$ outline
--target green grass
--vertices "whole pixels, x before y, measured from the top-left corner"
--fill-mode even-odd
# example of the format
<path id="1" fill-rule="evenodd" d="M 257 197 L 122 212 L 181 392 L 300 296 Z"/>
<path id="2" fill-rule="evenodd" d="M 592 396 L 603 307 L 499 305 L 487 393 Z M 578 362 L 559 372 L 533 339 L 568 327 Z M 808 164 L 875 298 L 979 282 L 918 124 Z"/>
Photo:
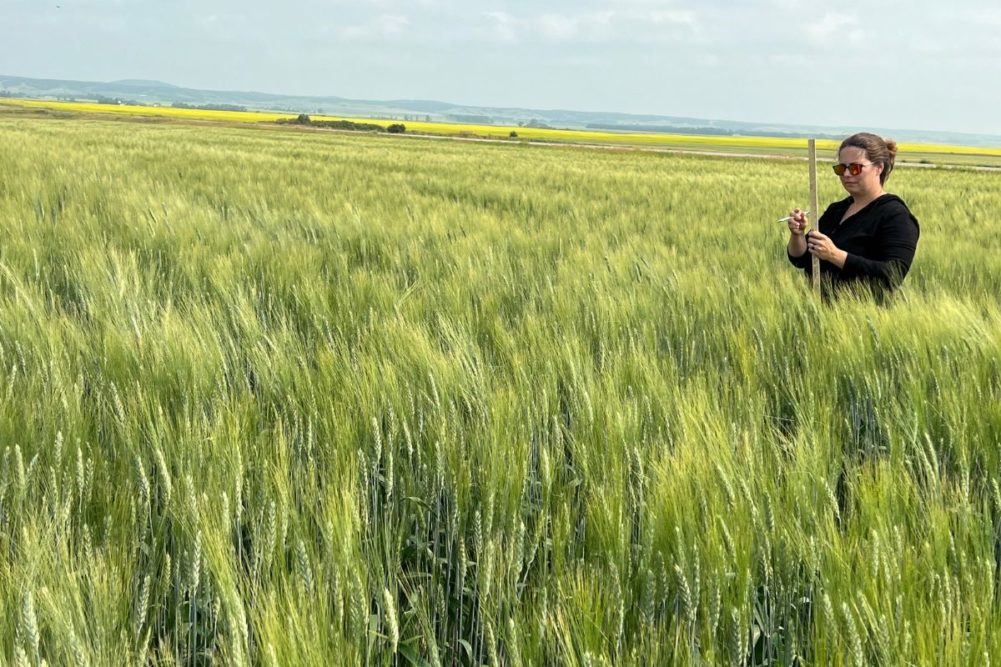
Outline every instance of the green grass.
<path id="1" fill-rule="evenodd" d="M 1001 654 L 997 575 L 1001 502 L 1001 249 L 995 237 L 1001 194 L 995 173 L 900 169 L 888 182 L 922 221 L 922 238 L 912 272 L 892 307 L 847 299 L 827 308 L 816 303 L 784 255 L 785 229 L 773 220 L 807 199 L 805 163 L 215 128 L 7 118 L 0 123 L 0 553 L 0 655 L 12 664 L 511 664 L 846 664 L 982 665 Z M 822 180 L 822 202 L 843 196 L 832 175 Z"/>

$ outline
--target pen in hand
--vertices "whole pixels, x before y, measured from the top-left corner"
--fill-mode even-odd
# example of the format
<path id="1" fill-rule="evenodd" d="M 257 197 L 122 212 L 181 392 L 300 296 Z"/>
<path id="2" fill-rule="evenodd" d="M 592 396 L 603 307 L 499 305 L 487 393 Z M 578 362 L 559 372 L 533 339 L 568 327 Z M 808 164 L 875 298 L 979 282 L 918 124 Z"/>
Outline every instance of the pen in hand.
<path id="1" fill-rule="evenodd" d="M 787 216 L 777 220 L 776 222 L 786 222 L 790 220 L 794 216 Z M 808 215 L 812 212 L 808 210 L 803 212 L 804 215 Z"/>

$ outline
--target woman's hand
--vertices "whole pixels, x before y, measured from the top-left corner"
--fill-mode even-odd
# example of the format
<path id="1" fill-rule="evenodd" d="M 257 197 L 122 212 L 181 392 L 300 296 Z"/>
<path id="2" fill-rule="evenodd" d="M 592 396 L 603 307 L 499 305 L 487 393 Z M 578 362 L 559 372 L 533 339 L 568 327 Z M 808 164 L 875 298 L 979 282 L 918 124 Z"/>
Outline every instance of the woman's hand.
<path id="1" fill-rule="evenodd" d="M 788 221 L 788 227 L 792 235 L 797 236 L 802 236 L 807 225 L 806 213 L 798 208 L 791 210 Z"/>
<path id="2" fill-rule="evenodd" d="M 807 247 L 807 251 L 821 259 L 835 265 L 842 269 L 847 258 L 847 253 L 837 248 L 830 238 L 816 230 L 812 230 L 806 235 Z"/>

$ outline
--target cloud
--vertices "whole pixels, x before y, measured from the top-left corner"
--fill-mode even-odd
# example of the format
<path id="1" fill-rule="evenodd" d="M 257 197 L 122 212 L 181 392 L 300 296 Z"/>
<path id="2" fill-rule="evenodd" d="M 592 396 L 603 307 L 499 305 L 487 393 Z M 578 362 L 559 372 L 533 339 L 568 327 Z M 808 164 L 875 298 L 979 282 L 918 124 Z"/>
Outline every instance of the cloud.
<path id="1" fill-rule="evenodd" d="M 808 24 L 805 29 L 806 34 L 815 41 L 825 44 L 839 43 L 845 40 L 841 39 L 846 37 L 850 43 L 857 43 L 865 33 L 859 28 L 859 18 L 853 14 L 827 13 L 817 22 Z"/>
<path id="2" fill-rule="evenodd" d="M 950 8 L 947 16 L 957 19 L 959 22 L 981 26 L 985 25 L 995 27 L 1001 27 L 1001 8 L 990 6 L 972 7 Z"/>
<path id="3" fill-rule="evenodd" d="M 542 33 L 550 39 L 563 41 L 571 39 L 576 37 L 579 29 L 579 20 L 575 17 L 557 14 L 547 14 L 540 17 L 539 24 Z"/>
<path id="4" fill-rule="evenodd" d="M 341 27 L 335 30 L 336 34 L 343 39 L 354 40 L 363 40 L 393 37 L 402 33 L 410 23 L 407 17 L 396 14 L 381 14 L 367 22 L 360 24 Z"/>
<path id="5" fill-rule="evenodd" d="M 492 21 L 493 31 L 493 36 L 503 42 L 513 42 L 518 40 L 517 20 L 505 12 L 497 11 L 484 12 L 485 17 Z"/>
<path id="6" fill-rule="evenodd" d="M 563 45 L 567 48 L 598 42 L 606 44 L 623 43 L 631 44 L 668 39 L 674 41 L 700 35 L 702 31 L 698 16 L 695 11 L 688 10 L 638 7 L 647 3 L 642 0 L 626 0 L 626 5 L 614 10 L 609 9 L 575 12 L 518 13 L 495 10 L 482 13 L 480 34 L 500 42 L 533 41 Z"/>
<path id="7" fill-rule="evenodd" d="M 698 23 L 696 15 L 694 11 L 686 10 L 656 10 L 649 14 L 649 20 L 656 24 L 666 24 L 686 26 L 693 29 L 697 29 Z"/>
<path id="8" fill-rule="evenodd" d="M 654 41 L 675 43 L 684 42 L 705 42 L 706 33 L 698 16 L 695 11 L 673 9 L 665 10 L 661 9 L 635 15 L 630 17 L 632 24 L 630 34 L 632 38 L 641 41 Z"/>
<path id="9" fill-rule="evenodd" d="M 615 10 L 604 11 L 573 15 L 561 14 L 544 14 L 538 17 L 536 24 L 542 36 L 554 41 L 568 41 L 578 39 L 590 40 L 603 39 L 610 37 L 612 33 L 612 21 L 615 16 Z"/>

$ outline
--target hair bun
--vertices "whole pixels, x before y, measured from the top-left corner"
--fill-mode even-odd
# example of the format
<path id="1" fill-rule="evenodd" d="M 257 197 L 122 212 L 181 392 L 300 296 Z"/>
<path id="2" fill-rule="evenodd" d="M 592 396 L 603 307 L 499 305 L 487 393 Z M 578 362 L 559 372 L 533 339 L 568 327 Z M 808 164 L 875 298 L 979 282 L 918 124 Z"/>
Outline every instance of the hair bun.
<path id="1" fill-rule="evenodd" d="M 897 153 L 898 149 L 897 142 L 892 139 L 888 139 L 884 138 L 884 142 L 888 151 L 892 159 Z"/>

